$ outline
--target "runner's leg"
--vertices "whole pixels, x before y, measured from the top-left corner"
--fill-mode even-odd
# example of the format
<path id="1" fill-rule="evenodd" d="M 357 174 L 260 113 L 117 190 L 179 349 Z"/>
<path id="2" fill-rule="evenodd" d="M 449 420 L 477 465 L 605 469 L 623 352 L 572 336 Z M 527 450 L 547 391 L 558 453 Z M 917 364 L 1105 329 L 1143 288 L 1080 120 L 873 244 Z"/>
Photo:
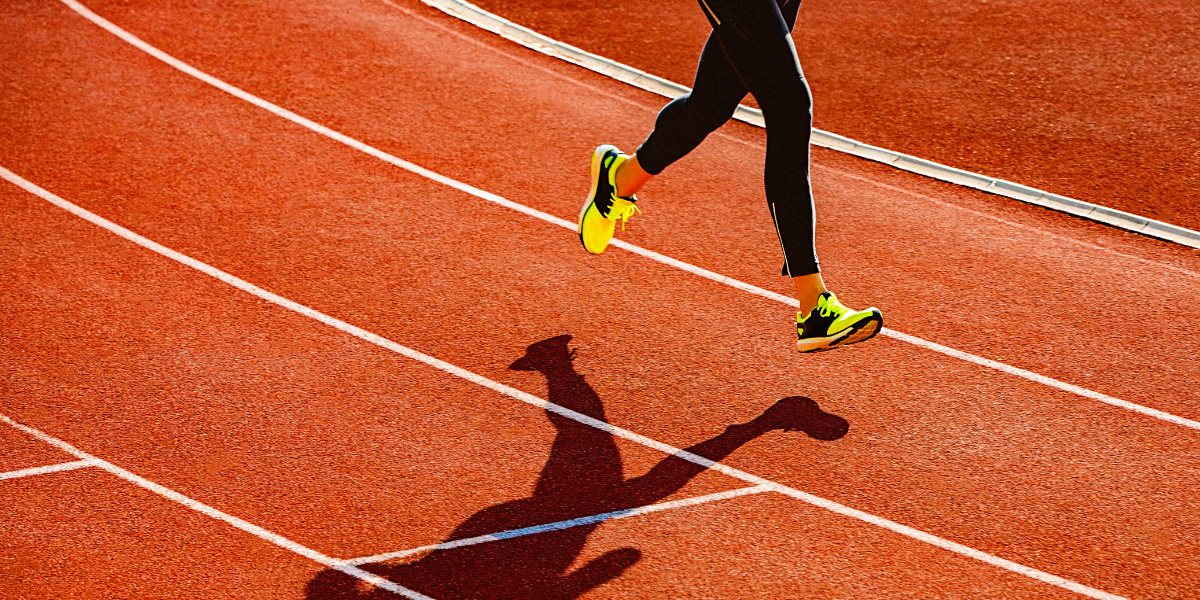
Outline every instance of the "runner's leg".
<path id="1" fill-rule="evenodd" d="M 814 210 L 809 173 L 809 143 L 811 135 L 811 95 L 801 69 L 790 35 L 799 2 L 786 2 L 781 9 L 773 0 L 704 0 L 700 3 L 714 28 L 701 55 L 693 91 L 669 103 L 658 115 L 655 128 L 635 154 L 643 171 L 655 175 L 696 147 L 706 136 L 728 120 L 747 91 L 754 94 L 764 112 L 768 136 L 765 183 L 769 207 L 785 257 L 784 274 L 795 278 L 820 273 L 814 245 Z"/>
<path id="2" fill-rule="evenodd" d="M 721 126 L 731 118 L 739 102 L 747 95 L 747 89 L 730 63 L 714 33 L 709 36 L 701 54 L 692 91 L 672 101 L 660 111 L 653 130 L 635 154 L 642 169 L 652 175 L 656 175 L 699 145 L 707 135 Z"/>
<path id="3" fill-rule="evenodd" d="M 809 172 L 812 109 L 811 94 L 801 68 L 784 15 L 772 0 L 703 0 L 710 19 L 715 24 L 714 31 L 732 67 L 763 110 L 767 132 L 767 152 L 764 179 L 769 208 L 785 255 L 784 273 L 795 278 L 820 272 L 814 246 L 814 207 Z"/>

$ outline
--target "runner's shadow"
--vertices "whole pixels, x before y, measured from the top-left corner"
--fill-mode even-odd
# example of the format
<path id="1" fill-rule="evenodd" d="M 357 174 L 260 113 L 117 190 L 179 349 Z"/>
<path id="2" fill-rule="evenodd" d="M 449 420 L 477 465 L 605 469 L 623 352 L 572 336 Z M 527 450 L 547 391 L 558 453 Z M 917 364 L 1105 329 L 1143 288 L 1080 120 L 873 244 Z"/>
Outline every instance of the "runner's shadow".
<path id="1" fill-rule="evenodd" d="M 408 563 L 362 565 L 363 569 L 438 600 L 494 599 L 571 600 L 617 577 L 641 559 L 641 552 L 631 547 L 611 551 L 568 573 L 598 522 L 449 549 L 436 550 Z M 532 496 L 492 506 L 472 515 L 446 538 L 451 541 L 638 507 L 663 500 L 683 487 L 706 467 L 673 456 L 665 458 L 644 475 L 625 480 L 619 451 L 612 434 L 547 409 L 546 415 L 558 431 Z M 750 422 L 728 426 L 724 433 L 686 449 L 692 453 L 718 462 L 746 443 L 771 430 L 801 431 L 818 440 L 836 440 L 848 432 L 848 423 L 840 417 L 821 411 L 813 400 L 803 397 L 783 398 Z M 600 397 L 573 367 L 574 350 L 568 351 L 568 334 L 534 343 L 510 369 L 542 372 L 549 382 L 549 402 L 606 423 Z M 332 568 L 319 574 L 307 586 L 308 600 L 357 600 L 395 598 L 393 594 L 364 584 Z"/>

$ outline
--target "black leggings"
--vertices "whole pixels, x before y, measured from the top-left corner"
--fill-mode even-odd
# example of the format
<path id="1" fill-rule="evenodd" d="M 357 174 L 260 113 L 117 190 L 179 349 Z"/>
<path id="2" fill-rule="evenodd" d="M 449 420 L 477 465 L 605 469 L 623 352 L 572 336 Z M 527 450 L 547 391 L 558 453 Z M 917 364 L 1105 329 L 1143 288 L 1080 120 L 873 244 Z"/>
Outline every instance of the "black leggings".
<path id="1" fill-rule="evenodd" d="M 809 174 L 812 100 L 790 35 L 801 0 L 737 0 L 700 0 L 701 6 L 713 27 L 700 58 L 693 90 L 669 103 L 659 112 L 654 129 L 637 151 L 639 164 L 650 174 L 657 174 L 696 147 L 709 134 L 731 118 L 739 102 L 748 92 L 754 95 L 764 114 L 767 132 L 765 188 L 771 214 L 785 257 L 784 276 L 801 276 L 820 272 L 814 244 L 815 212 Z"/>

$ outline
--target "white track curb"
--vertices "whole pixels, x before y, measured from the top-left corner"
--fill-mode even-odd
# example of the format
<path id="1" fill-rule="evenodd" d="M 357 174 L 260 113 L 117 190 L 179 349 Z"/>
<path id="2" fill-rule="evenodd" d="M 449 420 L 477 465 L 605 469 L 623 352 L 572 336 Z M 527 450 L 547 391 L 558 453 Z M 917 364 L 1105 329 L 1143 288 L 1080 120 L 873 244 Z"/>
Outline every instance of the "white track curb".
<path id="1" fill-rule="evenodd" d="M 929 177 L 1067 213 L 1138 233 L 1200 249 L 1200 233 L 1192 230 L 1047 192 L 1026 186 L 954 168 L 930 161 L 865 144 L 836 134 L 814 129 L 811 143 Z M 487 12 L 463 0 L 420 0 L 426 4 L 488 31 L 532 49 L 672 99 L 688 92 L 689 88 L 560 42 Z M 753 125 L 765 127 L 761 111 L 741 105 L 735 113 L 734 118 Z"/>

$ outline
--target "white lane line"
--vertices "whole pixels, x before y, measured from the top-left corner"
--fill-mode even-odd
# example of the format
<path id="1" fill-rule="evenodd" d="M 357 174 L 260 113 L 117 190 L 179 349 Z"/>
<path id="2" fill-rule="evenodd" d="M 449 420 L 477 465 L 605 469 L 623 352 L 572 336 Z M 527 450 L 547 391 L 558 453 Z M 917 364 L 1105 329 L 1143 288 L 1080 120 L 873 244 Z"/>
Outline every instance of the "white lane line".
<path id="1" fill-rule="evenodd" d="M 391 164 L 476 197 L 576 232 L 576 223 L 517 203 L 434 172 L 399 158 L 316 123 L 213 77 L 163 52 L 94 13 L 74 0 L 60 0 L 85 18 L 141 50 L 177 69 L 234 96 L 306 128 Z M 1079 390 L 1088 391 L 1083 396 L 1200 431 L 1200 422 L 1195 421 L 1125 401 L 1001 363 L 956 350 L 906 334 L 884 328 L 883 335 L 1006 373 L 1073 393 Z M 651 259 L 736 288 L 798 308 L 796 300 L 689 264 L 619 240 L 613 240 L 610 244 Z M 1004 365 L 1003 370 L 993 365 Z"/>
<path id="2" fill-rule="evenodd" d="M 71 462 L 7 472 L 0 473 L 0 480 L 12 479 L 37 475 L 67 471 L 89 467 L 97 466 L 95 462 L 90 460 L 82 460 Z"/>
<path id="3" fill-rule="evenodd" d="M 664 503 L 660 503 L 539 525 L 504 531 L 470 538 L 466 538 L 400 551 L 380 554 L 347 560 L 344 564 L 351 565 L 360 565 L 381 562 L 439 550 L 445 550 L 565 529 L 662 511 L 698 505 L 709 502 L 725 500 L 748 495 L 772 491 L 772 487 L 765 484 Z"/>
<path id="4" fill-rule="evenodd" d="M 428 597 L 358 568 L 313 550 L 270 531 L 223 512 L 80 450 L 65 442 L 33 428 L 17 422 L 0 413 L 0 421 L 77 457 L 94 466 L 163 497 L 233 526 L 238 529 L 326 566 L 335 569 L 384 589 L 415 600 L 434 600 Z"/>
<path id="5" fill-rule="evenodd" d="M 132 242 L 215 278 L 241 290 L 371 343 L 526 403 L 561 415 L 581 423 L 753 484 L 769 486 L 773 490 L 834 512 L 857 519 L 965 556 L 1097 599 L 1112 600 L 1120 597 L 974 549 L 892 521 L 827 500 L 739 470 L 582 414 L 427 355 L 270 292 L 206 264 L 161 245 L 71 203 L 0 167 L 0 176 L 28 191 L 67 211 Z M 211 512 L 206 513 L 226 521 L 252 528 L 247 530 L 297 552 L 306 552 L 320 562 L 328 558 L 259 528 L 199 504 L 194 504 Z M 170 498 L 182 502 L 194 502 L 176 494 Z M 74 451 L 80 458 L 94 458 Z M 150 489 L 170 491 L 158 486 Z M 122 470 L 128 477 L 137 477 Z M 345 566 L 339 568 L 352 569 L 356 567 Z M 156 485 L 145 481 L 146 486 Z"/>

